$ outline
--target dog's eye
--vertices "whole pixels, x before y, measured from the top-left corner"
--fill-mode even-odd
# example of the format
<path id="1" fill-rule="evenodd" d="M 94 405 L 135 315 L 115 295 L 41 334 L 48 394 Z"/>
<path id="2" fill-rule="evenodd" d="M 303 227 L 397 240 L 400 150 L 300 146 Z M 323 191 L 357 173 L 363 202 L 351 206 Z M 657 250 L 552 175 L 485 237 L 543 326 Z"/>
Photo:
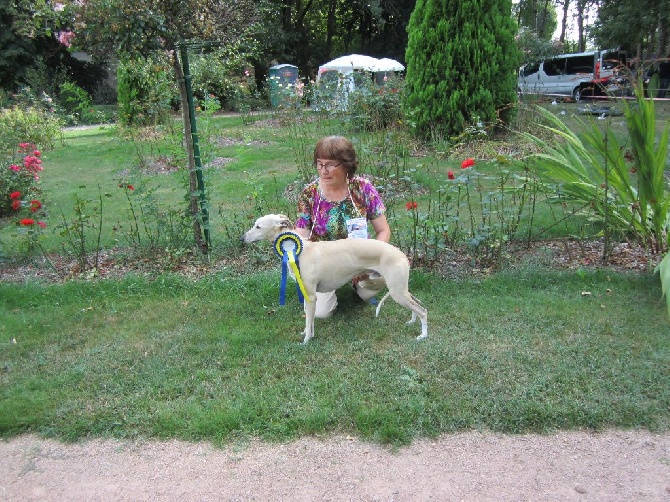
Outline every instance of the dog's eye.
<path id="1" fill-rule="evenodd" d="M 261 228 L 260 225 L 256 225 L 256 229 L 260 229 Z"/>

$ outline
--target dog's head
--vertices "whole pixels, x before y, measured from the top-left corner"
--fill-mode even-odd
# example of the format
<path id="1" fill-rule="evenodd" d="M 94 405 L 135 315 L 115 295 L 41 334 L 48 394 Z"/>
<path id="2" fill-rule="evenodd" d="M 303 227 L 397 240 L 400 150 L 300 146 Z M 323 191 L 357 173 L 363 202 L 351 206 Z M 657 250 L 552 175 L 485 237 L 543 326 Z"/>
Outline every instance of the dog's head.
<path id="1" fill-rule="evenodd" d="M 294 229 L 293 225 L 286 215 L 278 214 L 268 214 L 257 219 L 252 228 L 245 233 L 242 237 L 242 242 L 246 243 L 250 243 L 265 239 L 270 241 L 274 241 L 280 233 Z"/>

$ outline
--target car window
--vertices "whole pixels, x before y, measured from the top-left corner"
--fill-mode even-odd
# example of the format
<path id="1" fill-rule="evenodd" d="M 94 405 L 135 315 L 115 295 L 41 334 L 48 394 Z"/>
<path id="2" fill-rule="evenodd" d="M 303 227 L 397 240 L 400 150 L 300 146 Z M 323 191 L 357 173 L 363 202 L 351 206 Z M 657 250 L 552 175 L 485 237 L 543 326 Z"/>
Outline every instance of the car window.
<path id="1" fill-rule="evenodd" d="M 524 66 L 521 70 L 520 75 L 523 77 L 536 73 L 539 71 L 540 64 L 539 62 L 537 63 L 530 63 Z"/>
<path id="2" fill-rule="evenodd" d="M 566 74 L 590 73 L 594 73 L 594 55 L 586 55 L 584 56 L 579 56 L 567 58 L 566 65 Z"/>
<path id="3" fill-rule="evenodd" d="M 565 73 L 565 64 L 566 62 L 565 58 L 556 58 L 545 61 L 544 66 L 544 70 L 547 75 L 561 75 Z"/>

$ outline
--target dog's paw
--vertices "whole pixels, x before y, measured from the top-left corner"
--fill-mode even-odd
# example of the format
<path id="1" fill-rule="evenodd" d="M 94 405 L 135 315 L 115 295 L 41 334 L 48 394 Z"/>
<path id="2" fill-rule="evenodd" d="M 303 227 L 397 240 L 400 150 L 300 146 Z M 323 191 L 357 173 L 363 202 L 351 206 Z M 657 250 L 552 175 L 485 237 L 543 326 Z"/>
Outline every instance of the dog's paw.
<path id="1" fill-rule="evenodd" d="M 422 334 L 416 337 L 417 342 L 425 339 L 429 336 L 426 334 Z"/>

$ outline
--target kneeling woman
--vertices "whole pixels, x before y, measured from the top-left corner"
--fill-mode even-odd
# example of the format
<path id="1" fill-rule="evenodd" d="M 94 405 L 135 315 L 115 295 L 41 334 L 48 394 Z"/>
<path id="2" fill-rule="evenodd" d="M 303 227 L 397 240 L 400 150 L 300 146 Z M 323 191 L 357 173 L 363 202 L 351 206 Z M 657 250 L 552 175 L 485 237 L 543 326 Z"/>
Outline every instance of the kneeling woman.
<path id="1" fill-rule="evenodd" d="M 302 237 L 313 241 L 368 237 L 368 221 L 372 226 L 376 239 L 389 242 L 391 233 L 385 214 L 385 207 L 378 192 L 371 182 L 364 178 L 355 175 L 358 167 L 357 155 L 351 141 L 341 136 L 330 136 L 321 139 L 315 146 L 314 155 L 314 165 L 318 172 L 319 178 L 306 186 L 300 196 L 297 209 L 296 232 Z M 366 301 L 374 297 L 385 285 L 382 278 L 362 274 L 354 279 L 353 284 L 359 296 Z M 331 316 L 338 304 L 335 291 L 323 293 L 317 293 L 316 304 L 316 316 L 322 318 Z"/>

